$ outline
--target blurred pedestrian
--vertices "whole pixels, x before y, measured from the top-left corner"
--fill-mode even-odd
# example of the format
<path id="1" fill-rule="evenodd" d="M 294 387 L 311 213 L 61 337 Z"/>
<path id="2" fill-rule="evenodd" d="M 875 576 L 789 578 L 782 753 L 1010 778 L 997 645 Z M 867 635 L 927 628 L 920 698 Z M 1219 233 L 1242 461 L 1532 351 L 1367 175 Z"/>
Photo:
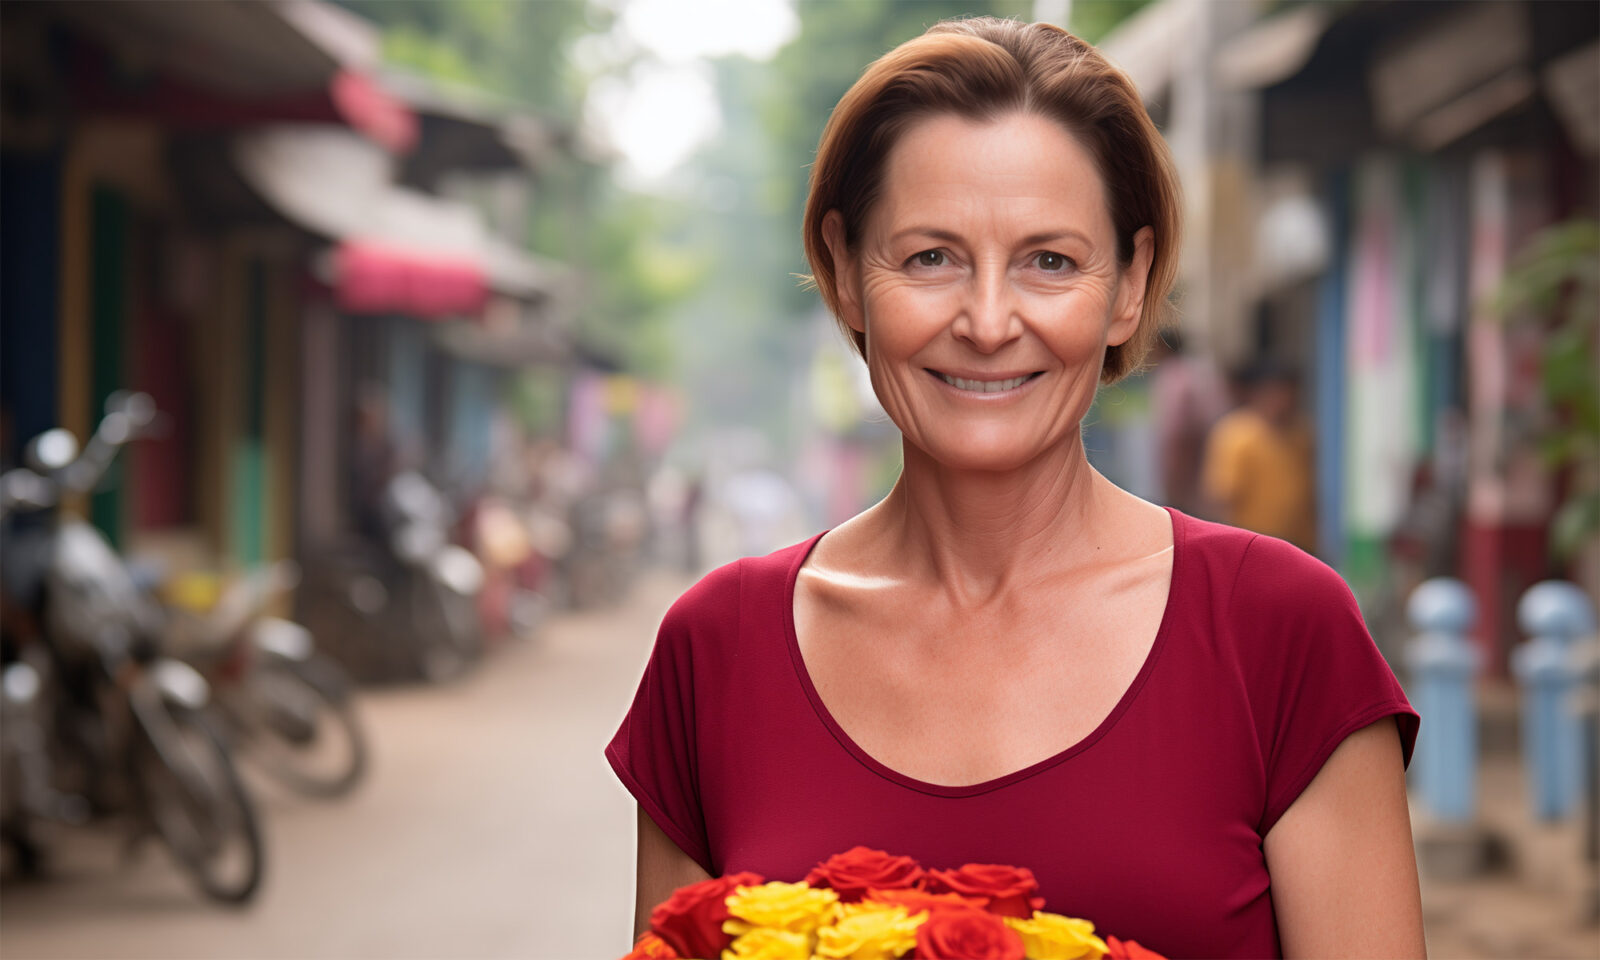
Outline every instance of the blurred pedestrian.
<path id="1" fill-rule="evenodd" d="M 1313 438 L 1311 427 L 1299 410 L 1297 376 L 1289 367 L 1263 362 L 1244 375 L 1245 402 L 1216 422 L 1207 441 L 1203 469 L 1203 493 L 1222 522 L 1286 540 L 1309 552 L 1315 552 L 1316 538 Z"/>
<path id="2" fill-rule="evenodd" d="M 705 482 L 704 472 L 697 470 L 688 477 L 681 510 L 681 521 L 683 533 L 683 551 L 682 558 L 684 572 L 697 575 L 702 572 L 701 517 L 704 504 Z"/>
<path id="3" fill-rule="evenodd" d="M 1162 502 L 1190 515 L 1209 516 L 1201 488 L 1202 460 L 1207 437 L 1216 421 L 1225 414 L 1228 405 L 1225 387 L 1214 363 L 1186 348 L 1182 332 L 1176 329 L 1163 331 L 1152 353 L 1151 399 L 1157 438 L 1157 453 Z"/>
<path id="4" fill-rule="evenodd" d="M 369 382 L 361 385 L 357 399 L 350 479 L 351 512 L 358 532 L 375 544 L 386 544 L 389 524 L 382 513 L 384 487 L 402 469 L 403 457 L 400 445 L 394 435 L 389 398 L 382 384 Z"/>

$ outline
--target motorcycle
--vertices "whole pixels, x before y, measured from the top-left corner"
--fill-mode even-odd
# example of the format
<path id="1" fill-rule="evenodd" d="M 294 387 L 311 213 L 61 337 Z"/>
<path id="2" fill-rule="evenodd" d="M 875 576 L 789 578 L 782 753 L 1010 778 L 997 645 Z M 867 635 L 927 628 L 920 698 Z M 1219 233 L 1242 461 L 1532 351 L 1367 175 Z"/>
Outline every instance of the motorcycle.
<path id="1" fill-rule="evenodd" d="M 368 762 L 367 738 L 356 711 L 351 682 L 339 664 L 317 650 L 311 631 L 292 621 L 263 614 L 269 600 L 294 588 L 299 570 L 287 561 L 262 567 L 233 584 L 211 608 L 201 611 L 182 603 L 171 603 L 173 648 L 208 679 L 229 740 L 242 758 L 297 792 L 316 797 L 336 797 L 347 793 L 363 778 Z"/>
<path id="2" fill-rule="evenodd" d="M 401 568 L 397 582 L 399 597 L 393 608 L 412 628 L 418 670 L 427 680 L 440 681 L 461 673 L 483 652 L 483 632 L 478 617 L 478 598 L 485 584 L 484 568 L 470 551 L 449 541 L 455 518 L 449 504 L 437 488 L 416 471 L 400 471 L 385 487 L 381 508 L 388 527 L 388 544 L 392 560 Z"/>
<path id="3" fill-rule="evenodd" d="M 300 618 L 320 636 L 331 638 L 340 661 L 364 679 L 419 678 L 438 683 L 463 673 L 480 655 L 485 641 L 478 608 L 485 581 L 484 569 L 472 552 L 451 542 L 455 512 L 433 485 L 415 471 L 402 471 L 384 483 L 378 502 L 379 529 L 309 555 L 307 584 L 300 592 Z"/>
<path id="4" fill-rule="evenodd" d="M 82 797 L 57 792 L 53 787 L 54 771 L 49 749 L 47 704 L 43 691 L 45 669 L 31 659 L 10 658 L 0 673 L 0 837 L 14 853 L 17 869 L 24 877 L 42 874 L 42 845 L 35 833 L 35 824 L 46 821 L 79 824 L 87 821 L 90 809 Z"/>
<path id="5" fill-rule="evenodd" d="M 0 474 L 0 515 L 13 521 L 0 560 L 7 569 L 7 608 L 28 610 L 26 634 L 11 639 L 20 650 L 42 649 L 23 672 L 8 666 L 6 677 L 17 688 L 6 695 L 7 706 L 45 724 L 64 755 L 51 758 L 50 779 L 71 781 L 92 813 L 132 812 L 137 838 L 155 834 L 208 898 L 235 905 L 249 901 L 261 885 L 264 854 L 259 821 L 212 716 L 209 684 L 192 666 L 162 654 L 163 619 L 100 531 L 62 507 L 67 496 L 88 493 L 99 483 L 121 447 L 149 431 L 157 416 L 148 395 L 119 392 L 109 399 L 104 417 L 82 452 L 68 430 L 49 430 L 29 443 L 24 466 Z M 25 738 L 13 742 L 18 768 L 35 771 L 23 777 L 24 797 L 9 811 L 25 818 L 50 814 L 39 784 L 39 746 Z"/>

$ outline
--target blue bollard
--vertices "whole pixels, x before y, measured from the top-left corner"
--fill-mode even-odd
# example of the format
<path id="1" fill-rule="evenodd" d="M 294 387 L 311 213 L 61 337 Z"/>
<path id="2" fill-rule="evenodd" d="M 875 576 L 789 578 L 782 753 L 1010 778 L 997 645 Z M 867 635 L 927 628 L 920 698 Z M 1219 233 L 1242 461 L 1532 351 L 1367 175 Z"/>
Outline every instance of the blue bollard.
<path id="1" fill-rule="evenodd" d="M 1573 584 L 1561 581 L 1546 581 L 1528 588 L 1518 605 L 1518 622 L 1530 638 L 1512 652 L 1511 669 L 1522 689 L 1521 704 L 1522 745 L 1535 814 L 1543 820 L 1559 819 L 1571 813 L 1582 797 L 1582 729 L 1571 702 L 1579 678 L 1573 667 L 1571 651 L 1576 642 L 1595 633 L 1595 612 L 1587 596 Z"/>
<path id="2" fill-rule="evenodd" d="M 1440 577 L 1419 584 L 1407 601 L 1407 616 L 1417 634 L 1404 650 L 1414 693 L 1412 700 L 1422 719 L 1412 765 L 1415 786 L 1428 809 L 1442 821 L 1464 823 L 1475 818 L 1477 763 L 1477 723 L 1474 680 L 1482 668 L 1482 655 L 1466 637 L 1477 617 L 1477 605 L 1471 591 L 1460 580 Z"/>

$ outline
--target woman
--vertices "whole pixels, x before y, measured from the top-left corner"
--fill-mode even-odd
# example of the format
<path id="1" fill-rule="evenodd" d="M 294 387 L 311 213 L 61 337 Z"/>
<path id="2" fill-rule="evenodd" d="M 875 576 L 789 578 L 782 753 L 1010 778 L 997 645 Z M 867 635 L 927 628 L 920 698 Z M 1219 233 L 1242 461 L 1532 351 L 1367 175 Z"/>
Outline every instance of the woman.
<path id="1" fill-rule="evenodd" d="M 1157 331 L 1176 267 L 1180 200 L 1170 160 L 1132 85 L 1087 45 L 1052 26 L 985 19 L 941 23 L 873 64 L 833 111 L 813 169 L 805 238 L 818 289 L 866 361 L 877 396 L 904 436 L 904 471 L 886 500 L 806 543 L 713 571 L 668 612 L 632 709 L 606 753 L 639 804 L 638 923 L 678 885 L 736 870 L 795 881 L 820 859 L 859 844 L 912 856 L 932 867 L 1008 862 L 1033 869 L 1050 910 L 1083 917 L 1170 956 L 1421 955 L 1424 941 L 1402 774 L 1418 721 L 1366 632 L 1349 591 L 1329 568 L 1287 544 L 1156 507 L 1116 488 L 1087 465 L 1079 428 L 1097 387 L 1136 368 Z"/>

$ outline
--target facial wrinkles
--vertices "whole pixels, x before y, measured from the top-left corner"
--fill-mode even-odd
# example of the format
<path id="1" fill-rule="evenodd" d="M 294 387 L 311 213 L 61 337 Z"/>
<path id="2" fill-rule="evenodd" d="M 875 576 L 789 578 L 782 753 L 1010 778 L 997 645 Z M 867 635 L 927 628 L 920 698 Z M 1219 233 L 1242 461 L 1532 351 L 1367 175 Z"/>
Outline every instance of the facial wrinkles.
<path id="1" fill-rule="evenodd" d="M 869 366 L 875 388 L 898 422 L 915 438 L 920 426 L 919 405 L 936 402 L 927 389 L 925 369 L 1041 369 L 1057 373 L 1041 385 L 1053 395 L 1046 418 L 1033 423 L 1047 433 L 1065 435 L 1086 410 L 1099 380 L 1098 351 L 1118 288 L 1114 233 L 1094 164 L 1081 149 L 1065 151 L 1050 124 L 939 124 L 937 118 L 908 132 L 886 168 L 885 190 L 869 217 L 857 248 L 856 277 L 860 308 L 869 333 Z M 992 357 L 955 334 L 964 311 L 977 311 L 985 317 Z M 908 267 L 908 259 L 926 250 L 941 250 L 949 262 L 934 269 Z M 1060 276 L 1041 268 L 1035 259 L 1041 251 L 1059 254 L 1073 261 Z M 1082 184 L 1084 189 L 1062 189 L 1062 183 Z M 1031 239 L 1043 234 L 1063 234 L 1048 240 Z"/>
<path id="2" fill-rule="evenodd" d="M 931 339 L 938 329 L 966 311 L 978 311 L 987 316 L 1004 313 L 1041 333 L 1060 339 L 1063 325 L 1077 327 L 1085 338 L 1097 337 L 1114 298 L 1116 282 L 1114 259 L 1103 254 L 1103 247 L 1069 236 L 1028 244 L 1021 241 L 1035 235 L 1061 231 L 1071 219 L 1040 212 L 1050 203 L 1035 197 L 1004 197 L 992 202 L 971 199 L 969 190 L 964 197 L 934 198 L 905 215 L 889 209 L 862 250 L 860 285 L 864 318 L 872 331 L 875 314 L 902 316 L 908 311 L 925 321 L 919 332 Z M 906 265 L 908 259 L 929 248 L 941 250 L 950 262 L 939 269 L 919 271 Z M 1071 263 L 1058 278 L 1037 267 L 1036 257 L 1045 250 L 1069 258 Z M 956 234 L 942 238 L 919 232 L 890 239 L 887 235 L 903 220 Z M 953 230 L 940 224 L 961 224 L 967 229 Z"/>
<path id="3" fill-rule="evenodd" d="M 947 319 L 962 310 L 979 309 L 988 312 L 1005 309 L 1019 314 L 1024 323 L 1044 323 L 1068 315 L 1079 320 L 1106 317 L 1115 292 L 1116 275 L 1112 262 L 1095 248 L 1076 239 L 1062 238 L 1030 247 L 999 239 L 1042 233 L 1041 229 L 1002 225 L 960 236 L 956 241 L 917 234 L 892 243 L 876 243 L 863 251 L 860 283 L 863 316 L 870 328 L 874 313 L 911 307 L 925 314 L 928 320 Z M 920 251 L 939 248 L 950 262 L 940 268 L 919 272 L 905 263 Z M 1052 252 L 1072 260 L 1057 278 L 1034 263 L 1040 252 Z M 1011 222 L 1038 222 L 1039 218 L 1010 217 Z M 986 217 L 998 221 L 1004 214 L 990 212 Z"/>
<path id="4" fill-rule="evenodd" d="M 950 157 L 922 143 L 921 130 L 912 130 L 891 160 L 886 187 L 861 239 L 863 308 L 884 294 L 906 287 L 948 286 L 945 274 L 935 277 L 908 276 L 904 261 L 921 250 L 947 248 L 960 261 L 968 280 L 998 287 L 1003 278 L 1021 293 L 1051 296 L 1092 294 L 1099 304 L 1109 304 L 1116 277 L 1113 228 L 1101 199 L 1102 190 L 1091 164 L 1081 156 L 1067 170 L 1073 180 L 1084 180 L 1083 190 L 1062 191 L 1049 185 L 1061 183 L 1061 165 L 1016 164 L 1011 137 L 1001 143 L 981 139 L 969 156 Z M 1015 272 L 1026 272 L 1029 258 L 1043 249 L 1072 258 L 1071 283 L 1048 278 L 1050 289 L 1016 283 Z M 1071 230 L 1089 238 L 1063 237 L 1028 248 L 1021 242 L 1030 236 Z M 956 233 L 956 240 L 903 232 L 914 226 Z"/>

